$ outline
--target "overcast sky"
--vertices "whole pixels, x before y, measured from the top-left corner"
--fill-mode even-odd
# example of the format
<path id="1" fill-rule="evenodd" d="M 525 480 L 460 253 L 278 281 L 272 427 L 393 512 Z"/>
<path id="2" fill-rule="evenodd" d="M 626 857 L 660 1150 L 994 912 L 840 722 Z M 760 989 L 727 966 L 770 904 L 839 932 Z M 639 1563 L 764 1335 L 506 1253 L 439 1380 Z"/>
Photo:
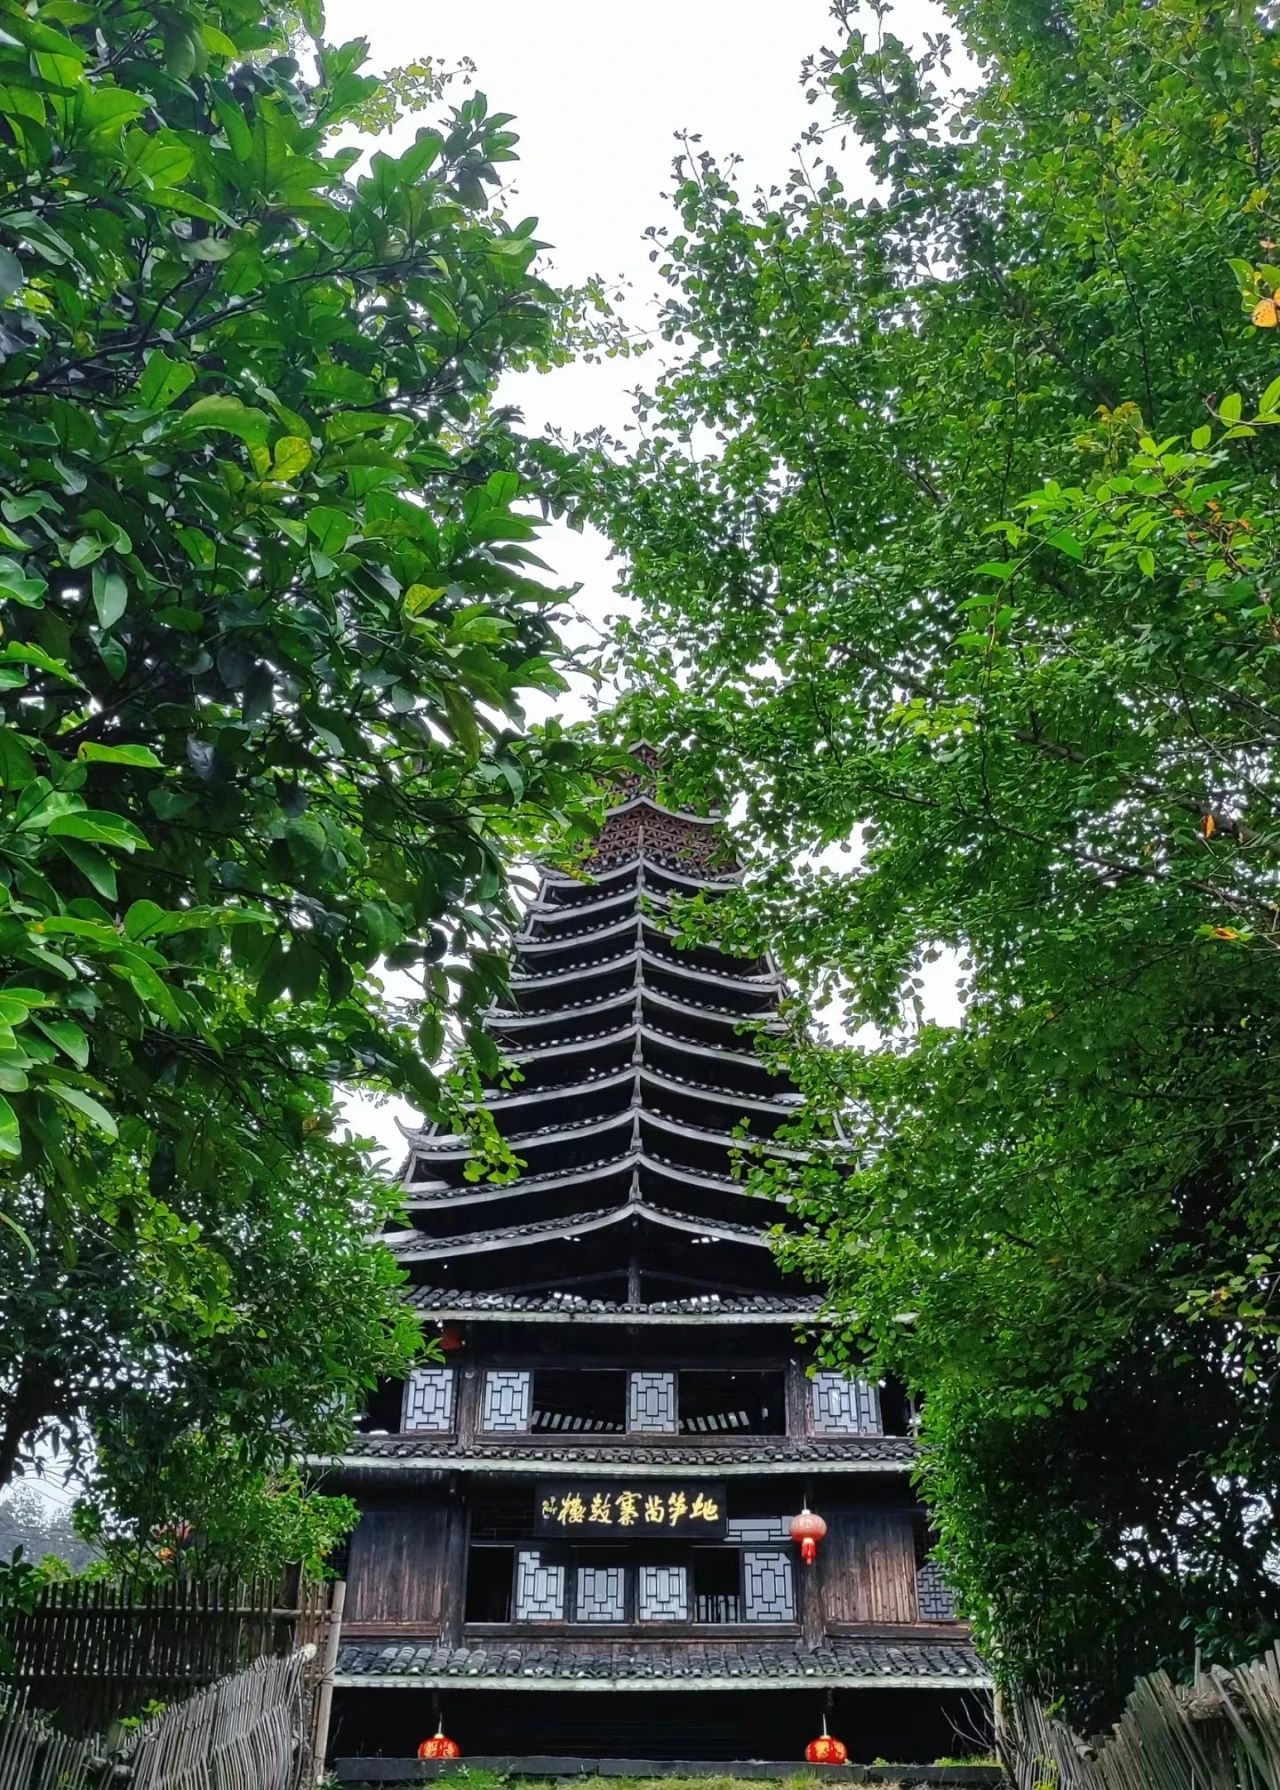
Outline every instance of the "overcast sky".
<path id="1" fill-rule="evenodd" d="M 551 277 L 578 283 L 593 274 L 630 283 L 630 311 L 639 320 L 650 314 L 658 291 L 644 230 L 672 217 L 667 201 L 677 133 L 697 134 L 716 156 L 741 155 L 740 192 L 781 183 L 795 162 L 793 147 L 813 115 L 800 82 L 801 61 L 837 35 L 825 0 L 649 0 L 642 8 L 592 0 L 486 0 L 484 5 L 424 9 L 410 0 L 327 0 L 327 36 L 334 42 L 365 35 L 377 71 L 429 57 L 450 66 L 468 57 L 477 65 L 473 86 L 487 95 L 491 109 L 512 113 L 521 139 L 509 197 L 513 217 L 537 216 L 540 239 L 550 244 Z M 620 435 L 630 420 L 629 390 L 658 370 L 653 355 L 514 378 L 504 384 L 503 398 L 519 404 L 531 431 L 551 425 L 570 435 L 601 425 Z M 539 548 L 561 582 L 582 584 L 581 607 L 590 624 L 600 628 L 613 607 L 616 572 L 602 538 L 556 527 Z M 407 1110 L 354 1101 L 350 1121 L 398 1158 L 402 1145 L 393 1119 Z M 941 24 L 939 10 L 924 0 L 906 0 L 895 11 L 893 28 L 910 39 Z M 406 119 L 386 141 L 392 148 L 410 140 L 418 123 Z M 860 186 L 858 165 L 840 159 L 847 187 Z M 466 94 L 459 79 L 448 97 Z"/>

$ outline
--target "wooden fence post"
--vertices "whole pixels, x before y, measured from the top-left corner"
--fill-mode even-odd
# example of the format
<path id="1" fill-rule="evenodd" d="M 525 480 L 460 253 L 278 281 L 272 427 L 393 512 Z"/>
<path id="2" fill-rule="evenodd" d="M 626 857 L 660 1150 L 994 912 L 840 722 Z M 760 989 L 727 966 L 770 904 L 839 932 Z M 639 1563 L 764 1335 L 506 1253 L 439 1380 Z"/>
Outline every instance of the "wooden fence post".
<path id="1" fill-rule="evenodd" d="M 323 1780 L 330 1730 L 334 1684 L 347 1586 L 344 1579 L 333 1584 L 327 1631 L 323 1641 L 311 1727 L 311 1783 L 318 1786 Z"/>

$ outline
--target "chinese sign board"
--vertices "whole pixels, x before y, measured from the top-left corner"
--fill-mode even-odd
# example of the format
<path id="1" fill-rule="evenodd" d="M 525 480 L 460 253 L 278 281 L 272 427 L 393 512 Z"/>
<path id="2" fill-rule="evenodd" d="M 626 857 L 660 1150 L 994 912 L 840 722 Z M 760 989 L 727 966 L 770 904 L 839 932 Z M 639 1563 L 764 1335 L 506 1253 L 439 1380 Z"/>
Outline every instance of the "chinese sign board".
<path id="1" fill-rule="evenodd" d="M 588 1479 L 545 1481 L 535 1484 L 534 1533 L 538 1538 L 567 1537 L 626 1540 L 632 1538 L 723 1539 L 726 1531 L 725 1486 L 719 1483 L 673 1481 L 603 1482 Z"/>

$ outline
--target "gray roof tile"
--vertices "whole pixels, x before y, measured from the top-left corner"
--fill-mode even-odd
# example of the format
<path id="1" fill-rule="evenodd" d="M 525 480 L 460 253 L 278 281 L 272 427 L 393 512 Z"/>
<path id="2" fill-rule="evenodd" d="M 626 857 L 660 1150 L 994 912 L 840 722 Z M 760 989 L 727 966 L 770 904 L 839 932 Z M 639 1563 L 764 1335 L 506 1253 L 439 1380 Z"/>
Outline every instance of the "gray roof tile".
<path id="1" fill-rule="evenodd" d="M 857 1436 L 825 1441 L 743 1436 L 726 1443 L 683 1444 L 678 1442 L 637 1444 L 619 1440 L 594 1446 L 553 1434 L 537 1434 L 517 1444 L 509 1439 L 461 1442 L 451 1438 L 401 1434 L 384 1436 L 355 1436 L 346 1453 L 372 1461 L 394 1459 L 430 1463 L 434 1460 L 499 1461 L 540 1460 L 552 1452 L 566 1465 L 607 1465 L 623 1470 L 630 1466 L 714 1467 L 744 1463 L 808 1465 L 871 1462 L 914 1464 L 917 1446 L 912 1438 L 889 1436 Z"/>
<path id="2" fill-rule="evenodd" d="M 986 1686 L 987 1669 L 966 1640 L 830 1639 L 814 1650 L 805 1650 L 798 1642 L 702 1641 L 698 1644 L 618 1640 L 605 1642 L 498 1638 L 483 1644 L 453 1648 L 434 1642 L 345 1641 L 340 1647 L 337 1670 L 340 1681 L 410 1678 L 417 1680 L 541 1678 L 567 1682 L 589 1679 L 691 1682 L 726 1678 L 767 1682 L 773 1689 L 784 1678 L 817 1678 L 829 1683 L 903 1679 L 954 1680 L 957 1685 Z"/>

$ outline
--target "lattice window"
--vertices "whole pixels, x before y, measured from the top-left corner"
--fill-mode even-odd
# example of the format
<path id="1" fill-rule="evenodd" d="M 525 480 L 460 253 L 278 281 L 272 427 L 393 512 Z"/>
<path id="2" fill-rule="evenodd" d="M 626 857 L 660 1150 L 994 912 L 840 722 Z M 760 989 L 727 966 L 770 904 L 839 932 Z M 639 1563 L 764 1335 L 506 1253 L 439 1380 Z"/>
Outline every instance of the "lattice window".
<path id="1" fill-rule="evenodd" d="M 407 1432 L 447 1433 L 452 1429 L 455 1403 L 455 1370 L 449 1367 L 419 1366 L 412 1369 L 405 1386 L 402 1421 L 402 1429 Z"/>
<path id="2" fill-rule="evenodd" d="M 546 1561 L 539 1552 L 522 1550 L 517 1556 L 515 1617 L 518 1622 L 557 1621 L 564 1619 L 566 1572 L 564 1565 Z"/>
<path id="3" fill-rule="evenodd" d="M 530 1430 L 532 1395 L 532 1373 L 525 1370 L 491 1370 L 485 1374 L 482 1419 L 482 1429 L 494 1433 L 524 1433 Z"/>
<path id="4" fill-rule="evenodd" d="M 749 1622 L 790 1622 L 796 1619 L 791 1564 L 789 1558 L 781 1552 L 748 1550 L 743 1553 L 745 1600 L 745 1619 Z"/>
<path id="5" fill-rule="evenodd" d="M 789 1538 L 789 1518 L 785 1516 L 758 1516 L 742 1518 L 728 1518 L 726 1525 L 726 1540 L 744 1542 L 786 1542 Z"/>
<path id="6" fill-rule="evenodd" d="M 575 1617 L 579 1622 L 620 1623 L 626 1620 L 626 1599 L 625 1568 L 621 1566 L 582 1565 L 577 1568 L 576 1585 Z"/>
<path id="7" fill-rule="evenodd" d="M 639 1569 L 637 1611 L 640 1621 L 663 1622 L 685 1622 L 689 1617 L 688 1572 L 684 1565 L 641 1565 Z"/>
<path id="8" fill-rule="evenodd" d="M 827 1435 L 879 1435 L 883 1433 L 878 1388 L 863 1380 L 847 1379 L 839 1372 L 821 1371 L 812 1376 L 811 1389 L 815 1433 Z"/>
<path id="9" fill-rule="evenodd" d="M 940 1565 L 932 1560 L 926 1560 L 918 1566 L 917 1579 L 918 1614 L 920 1620 L 946 1622 L 956 1620 L 954 1596 L 942 1572 Z"/>
<path id="10" fill-rule="evenodd" d="M 634 1372 L 629 1375 L 628 1398 L 628 1427 L 633 1433 L 675 1434 L 677 1430 L 676 1379 L 672 1372 Z"/>

